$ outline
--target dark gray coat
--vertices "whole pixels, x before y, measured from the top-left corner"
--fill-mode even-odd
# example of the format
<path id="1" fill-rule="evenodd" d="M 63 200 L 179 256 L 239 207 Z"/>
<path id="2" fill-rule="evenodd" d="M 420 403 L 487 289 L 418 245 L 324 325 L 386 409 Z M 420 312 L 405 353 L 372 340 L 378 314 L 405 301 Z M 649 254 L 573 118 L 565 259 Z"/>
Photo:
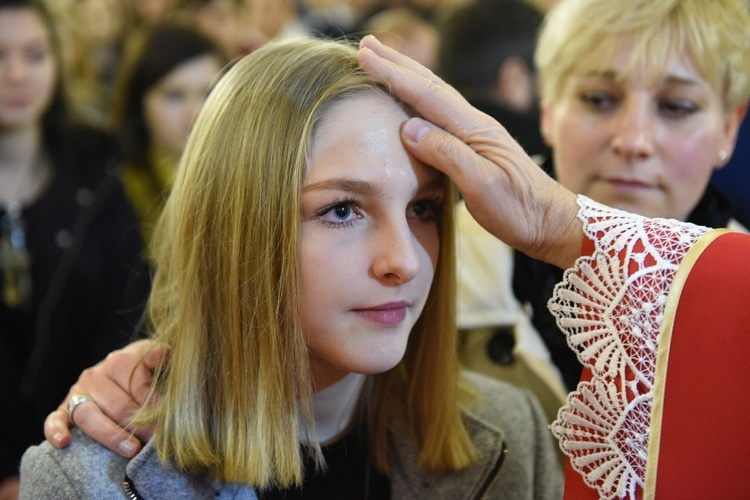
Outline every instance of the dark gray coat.
<path id="1" fill-rule="evenodd" d="M 482 402 L 464 414 L 465 422 L 479 453 L 478 461 L 467 469 L 439 476 L 426 475 L 416 468 L 416 452 L 410 444 L 398 441 L 393 447 L 391 486 L 393 499 L 518 499 L 560 499 L 562 495 L 562 472 L 554 451 L 550 432 L 537 402 L 529 393 L 506 384 L 472 373 L 465 373 L 464 378 L 481 396 Z M 203 478 L 188 474 L 160 463 L 151 442 L 136 457 L 129 461 L 110 451 L 76 430 L 71 445 L 63 450 L 54 449 L 47 442 L 31 448 L 24 455 L 21 470 L 21 499 L 57 498 L 76 499 L 127 498 L 123 482 L 127 474 L 139 495 L 146 499 L 190 498 L 195 499 L 256 499 L 256 494 L 251 488 L 234 485 L 215 485 Z"/>

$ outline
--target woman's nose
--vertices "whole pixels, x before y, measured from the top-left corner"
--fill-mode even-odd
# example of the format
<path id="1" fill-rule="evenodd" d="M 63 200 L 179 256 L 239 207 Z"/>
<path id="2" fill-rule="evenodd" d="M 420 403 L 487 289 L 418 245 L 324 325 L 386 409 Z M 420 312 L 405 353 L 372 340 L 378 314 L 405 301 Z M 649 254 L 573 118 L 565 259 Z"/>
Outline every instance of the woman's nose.
<path id="1" fill-rule="evenodd" d="M 653 117 L 647 103 L 640 100 L 633 100 L 625 104 L 619 111 L 615 119 L 611 145 L 615 153 L 628 159 L 645 159 L 651 157 L 655 151 L 656 130 Z"/>
<path id="2" fill-rule="evenodd" d="M 406 220 L 396 223 L 384 225 L 374 234 L 372 243 L 373 253 L 372 272 L 375 277 L 386 285 L 395 286 L 409 282 L 416 276 L 420 269 L 419 252 L 419 243 Z"/>

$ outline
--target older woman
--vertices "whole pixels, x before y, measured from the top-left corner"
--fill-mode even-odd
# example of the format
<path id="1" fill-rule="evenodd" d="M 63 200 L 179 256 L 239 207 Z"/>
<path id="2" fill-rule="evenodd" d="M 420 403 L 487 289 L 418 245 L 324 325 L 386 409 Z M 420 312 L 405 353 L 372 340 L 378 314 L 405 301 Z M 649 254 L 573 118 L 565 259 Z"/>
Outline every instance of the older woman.
<path id="1" fill-rule="evenodd" d="M 731 156 L 750 93 L 750 17 L 746 0 L 711 2 L 688 0 L 659 0 L 639 3 L 626 0 L 562 0 L 547 14 L 537 47 L 536 60 L 542 90 L 542 132 L 553 153 L 546 166 L 564 187 L 610 206 L 651 217 L 673 218 L 707 226 L 746 230 L 732 218 L 732 202 L 709 182 L 712 172 L 724 166 Z M 465 330 L 463 358 L 471 368 L 535 389 L 552 421 L 567 392 L 576 388 L 583 368 L 546 306 L 555 285 L 562 277 L 562 270 L 512 250 L 481 228 L 465 209 L 459 210 L 459 326 Z"/>

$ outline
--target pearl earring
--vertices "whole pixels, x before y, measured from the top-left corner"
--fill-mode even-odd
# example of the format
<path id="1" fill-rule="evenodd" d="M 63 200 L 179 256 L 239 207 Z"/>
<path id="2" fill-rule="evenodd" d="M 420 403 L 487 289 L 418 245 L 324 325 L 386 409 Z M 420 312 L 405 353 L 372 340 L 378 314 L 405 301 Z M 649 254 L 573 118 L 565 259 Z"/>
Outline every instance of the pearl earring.
<path id="1" fill-rule="evenodd" d="M 728 156 L 726 151 L 724 150 L 720 150 L 718 154 L 719 159 L 722 163 L 723 162 L 727 159 Z"/>

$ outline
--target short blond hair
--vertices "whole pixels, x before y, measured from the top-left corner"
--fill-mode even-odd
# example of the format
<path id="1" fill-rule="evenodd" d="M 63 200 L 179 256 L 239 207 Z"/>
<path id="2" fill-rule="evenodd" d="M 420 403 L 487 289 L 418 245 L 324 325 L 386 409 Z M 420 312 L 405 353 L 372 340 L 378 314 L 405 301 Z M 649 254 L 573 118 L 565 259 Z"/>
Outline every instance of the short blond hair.
<path id="1" fill-rule="evenodd" d="M 624 45 L 633 44 L 622 78 L 638 67 L 644 67 L 649 77 L 656 78 L 661 74 L 671 51 L 686 52 L 702 75 L 723 98 L 725 109 L 733 110 L 748 100 L 750 93 L 750 7 L 747 0 L 561 0 L 547 15 L 540 35 L 535 58 L 541 84 L 542 101 L 546 104 L 554 103 L 561 95 L 569 77 L 574 73 L 589 66 L 610 62 Z"/>
<path id="2" fill-rule="evenodd" d="M 159 372 L 156 388 L 160 395 L 153 409 L 138 416 L 141 422 L 155 422 L 154 438 L 160 455 L 184 469 L 209 474 L 222 481 L 259 487 L 300 485 L 302 478 L 298 421 L 311 426 L 311 382 L 306 344 L 301 331 L 299 250 L 301 193 L 316 124 L 332 105 L 360 92 L 388 92 L 358 68 L 355 48 L 344 43 L 303 39 L 272 42 L 241 60 L 218 82 L 197 119 L 155 237 L 157 273 L 148 309 L 153 338 L 172 352 L 167 365 Z M 461 419 L 455 320 L 455 257 L 453 234 L 454 189 L 449 189 L 439 223 L 440 257 L 424 311 L 411 333 L 404 358 L 396 368 L 372 378 L 362 410 L 367 417 L 369 450 L 376 466 L 388 472 L 388 443 L 394 434 L 415 444 L 422 469 L 434 473 L 456 470 L 472 464 L 476 452 Z M 319 447 L 315 444 L 310 451 L 320 458 Z"/>

